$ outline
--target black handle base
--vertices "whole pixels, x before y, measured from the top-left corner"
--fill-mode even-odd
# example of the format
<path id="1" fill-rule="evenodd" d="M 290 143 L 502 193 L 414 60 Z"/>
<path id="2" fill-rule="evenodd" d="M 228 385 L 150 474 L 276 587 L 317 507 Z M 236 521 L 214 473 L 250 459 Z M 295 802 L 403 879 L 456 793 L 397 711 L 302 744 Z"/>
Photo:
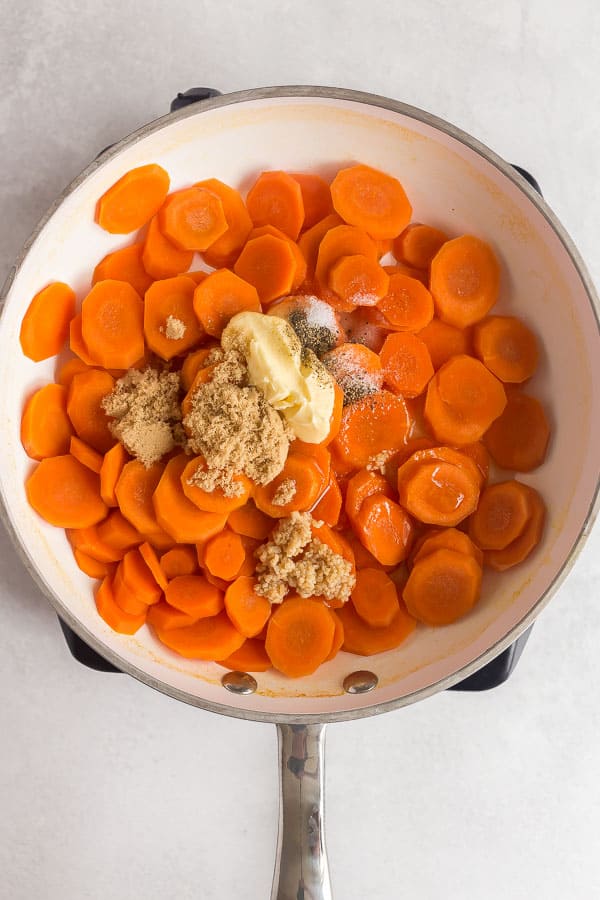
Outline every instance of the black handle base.
<path id="1" fill-rule="evenodd" d="M 170 111 L 174 112 L 192 104 L 206 100 L 212 97 L 221 96 L 221 92 L 213 88 L 197 87 L 188 90 L 182 93 L 180 91 L 170 105 Z"/>

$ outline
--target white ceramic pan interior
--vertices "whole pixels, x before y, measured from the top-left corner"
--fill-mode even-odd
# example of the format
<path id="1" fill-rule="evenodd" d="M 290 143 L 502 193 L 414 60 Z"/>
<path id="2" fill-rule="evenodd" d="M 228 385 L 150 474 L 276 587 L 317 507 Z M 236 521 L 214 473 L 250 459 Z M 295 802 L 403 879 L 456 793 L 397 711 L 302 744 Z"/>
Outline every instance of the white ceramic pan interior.
<path id="1" fill-rule="evenodd" d="M 91 645 L 118 666 L 151 685 L 192 704 L 250 718 L 286 721 L 334 720 L 372 713 L 426 696 L 461 679 L 488 661 L 518 636 L 546 602 L 575 557 L 593 517 L 598 475 L 600 412 L 600 345 L 592 287 L 575 249 L 544 203 L 510 167 L 465 135 L 417 110 L 380 98 L 349 92 L 308 88 L 255 91 L 214 99 L 157 121 L 107 152 L 71 186 L 27 247 L 7 289 L 0 329 L 0 410 L 4 440 L 0 469 L 0 489 L 9 522 L 28 564 L 60 615 Z M 554 430 L 546 464 L 524 479 L 545 496 L 550 514 L 542 544 L 527 563 L 501 575 L 485 574 L 482 600 L 473 613 L 454 625 L 438 629 L 420 627 L 398 650 L 364 660 L 342 652 L 310 677 L 291 681 L 272 671 L 257 676 L 258 690 L 250 696 L 234 697 L 221 687 L 222 668 L 214 664 L 183 660 L 159 643 L 146 626 L 132 638 L 114 633 L 96 614 L 90 580 L 77 569 L 63 532 L 42 522 L 27 504 L 22 484 L 32 465 L 20 445 L 19 426 L 24 401 L 31 392 L 54 377 L 54 360 L 34 365 L 20 353 L 18 336 L 21 318 L 33 294 L 52 279 L 72 284 L 81 300 L 90 286 L 90 275 L 98 259 L 131 240 L 103 232 L 93 221 L 96 200 L 126 169 L 156 161 L 169 171 L 174 189 L 214 176 L 245 191 L 260 171 L 273 168 L 334 174 L 337 169 L 358 160 L 399 177 L 414 207 L 414 217 L 454 235 L 471 232 L 490 242 L 502 263 L 502 292 L 496 312 L 519 314 L 539 333 L 544 352 L 530 391 L 545 402 Z M 346 695 L 341 687 L 345 674 L 367 666 L 379 676 L 379 686 L 372 694 Z"/>

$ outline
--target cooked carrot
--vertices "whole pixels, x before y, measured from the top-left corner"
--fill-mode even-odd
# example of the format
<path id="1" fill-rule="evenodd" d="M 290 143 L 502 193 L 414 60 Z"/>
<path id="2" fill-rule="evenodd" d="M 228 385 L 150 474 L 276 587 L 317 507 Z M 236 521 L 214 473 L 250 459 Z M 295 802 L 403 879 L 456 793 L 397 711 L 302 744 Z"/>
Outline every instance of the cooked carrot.
<path id="1" fill-rule="evenodd" d="M 207 278 L 210 272 L 205 270 L 195 270 L 193 271 L 187 271 L 184 273 L 186 277 L 192 279 L 195 283 L 197 285 L 201 283 Z"/>
<path id="2" fill-rule="evenodd" d="M 79 373 L 89 370 L 89 366 L 76 356 L 65 361 L 57 370 L 55 378 L 56 383 L 57 383 L 68 389 L 74 376 Z"/>
<path id="3" fill-rule="evenodd" d="M 385 571 L 389 571 L 392 567 L 386 567 L 381 565 L 378 561 L 366 548 L 362 543 L 353 529 L 349 527 L 342 532 L 351 547 L 354 555 L 356 570 L 367 568 L 380 568 Z"/>
<path id="4" fill-rule="evenodd" d="M 30 505 L 46 521 L 61 528 L 83 528 L 97 523 L 105 517 L 108 510 L 100 495 L 98 476 L 69 454 L 47 458 L 41 461 L 27 479 L 25 484 L 27 497 Z"/>
<path id="5" fill-rule="evenodd" d="M 67 284 L 60 282 L 52 282 L 36 294 L 31 301 L 21 323 L 20 336 L 21 349 L 26 356 L 36 362 L 46 359 L 59 353 L 68 338 L 70 322 L 74 315 L 76 298 L 74 292 Z"/>
<path id="6" fill-rule="evenodd" d="M 389 278 L 389 285 L 387 294 L 377 302 L 377 308 L 383 315 L 388 327 L 400 331 L 419 332 L 431 322 L 434 314 L 433 298 L 427 288 L 418 280 L 402 273 L 394 273 Z"/>
<path id="7" fill-rule="evenodd" d="M 193 399 L 199 386 L 210 381 L 215 370 L 215 364 L 200 367 L 197 370 L 191 385 L 181 403 L 182 416 L 185 418 L 191 412 L 193 404 Z"/>
<path id="8" fill-rule="evenodd" d="M 326 216 L 303 233 L 298 242 L 298 245 L 306 261 L 308 272 L 314 273 L 317 261 L 320 244 L 327 232 L 333 228 L 343 224 L 342 220 L 337 214 L 333 213 Z"/>
<path id="9" fill-rule="evenodd" d="M 425 406 L 425 417 L 432 432 L 439 441 L 459 445 L 478 441 L 491 425 L 502 413 L 506 405 L 506 394 L 502 384 L 480 361 L 466 355 L 454 356 L 443 365 L 429 382 Z"/>
<path id="10" fill-rule="evenodd" d="M 305 216 L 304 206 L 300 184 L 290 175 L 281 171 L 270 171 L 261 173 L 249 191 L 246 200 L 247 209 L 255 226 L 272 225 L 284 232 L 293 240 L 297 239 L 303 224 Z"/>
<path id="11" fill-rule="evenodd" d="M 361 344 L 356 344 L 347 342 L 324 354 L 322 360 L 342 392 L 342 405 L 354 402 L 358 398 L 366 394 L 373 393 L 382 387 L 383 381 L 383 373 L 381 361 L 378 355 Z"/>
<path id="12" fill-rule="evenodd" d="M 412 210 L 410 203 L 399 181 L 388 174 L 365 165 L 355 165 L 338 172 L 331 185 L 331 193 L 335 211 L 349 224 L 362 228 L 376 239 L 394 238 L 403 230 L 410 221 Z"/>
<path id="13" fill-rule="evenodd" d="M 117 507 L 118 503 L 115 492 L 116 485 L 124 466 L 128 462 L 129 457 L 122 444 L 118 442 L 106 452 L 102 461 L 100 472 L 100 488 L 103 501 L 110 507 Z"/>
<path id="14" fill-rule="evenodd" d="M 232 530 L 241 535 L 260 540 L 264 540 L 275 525 L 276 521 L 258 509 L 255 505 L 253 501 L 249 501 L 247 504 L 231 512 L 228 517 L 227 523 Z"/>
<path id="15" fill-rule="evenodd" d="M 144 243 L 142 255 L 142 261 L 145 269 L 154 279 L 162 279 L 171 277 L 187 272 L 193 260 L 193 251 L 179 249 L 162 233 L 157 215 L 149 223 Z"/>
<path id="16" fill-rule="evenodd" d="M 183 251 L 206 251 L 216 240 L 224 235 L 228 227 L 222 202 L 220 197 L 203 187 L 194 186 L 189 188 L 176 191 L 167 197 L 159 212 L 159 222 L 162 233 L 174 246 Z"/>
<path id="17" fill-rule="evenodd" d="M 545 524 L 546 510 L 543 499 L 537 491 L 529 486 L 523 485 L 528 495 L 531 512 L 529 518 L 521 534 L 505 548 L 500 550 L 488 550 L 484 552 L 484 560 L 486 564 L 496 571 L 503 571 L 522 562 L 528 557 L 538 544 L 541 538 Z"/>
<path id="18" fill-rule="evenodd" d="M 168 584 L 168 580 L 162 568 L 155 550 L 147 541 L 139 545 L 139 552 L 141 556 L 161 590 L 166 590 Z"/>
<path id="19" fill-rule="evenodd" d="M 222 592 L 210 583 L 201 575 L 190 575 L 188 576 L 178 576 L 170 581 L 165 592 L 165 600 L 173 607 L 197 619 L 216 616 L 224 609 L 224 600 Z"/>
<path id="20" fill-rule="evenodd" d="M 475 464 L 479 470 L 481 486 L 483 486 L 487 480 L 489 475 L 490 459 L 490 455 L 484 443 L 480 441 L 460 446 L 460 452 L 464 455 L 468 456 Z"/>
<path id="21" fill-rule="evenodd" d="M 361 255 L 375 262 L 378 262 L 377 249 L 375 243 L 365 231 L 351 225 L 340 225 L 329 229 L 325 234 L 320 242 L 315 267 L 316 278 L 321 285 L 326 286 L 328 283 L 330 271 L 337 261 L 345 256 Z"/>
<path id="22" fill-rule="evenodd" d="M 244 560 L 238 572 L 238 577 L 243 576 L 248 577 L 254 575 L 256 570 L 257 561 L 255 556 L 255 552 L 262 542 L 259 540 L 244 536 L 240 536 L 244 550 Z"/>
<path id="23" fill-rule="evenodd" d="M 464 235 L 443 244 L 431 263 L 430 286 L 438 316 L 444 321 L 458 328 L 464 328 L 484 318 L 498 299 L 500 276 L 500 268 L 495 255 L 490 246 L 478 238 L 470 235 Z"/>
<path id="24" fill-rule="evenodd" d="M 394 242 L 392 238 L 387 238 L 383 239 L 375 239 L 378 255 L 379 260 L 393 252 L 393 246 Z"/>
<path id="25" fill-rule="evenodd" d="M 162 600 L 148 608 L 146 622 L 158 631 L 164 631 L 194 625 L 199 619 L 172 607 L 166 601 Z"/>
<path id="26" fill-rule="evenodd" d="M 362 656 L 369 656 L 395 649 L 408 638 L 415 628 L 417 622 L 407 612 L 404 603 L 400 603 L 398 612 L 393 620 L 387 627 L 379 628 L 370 627 L 359 615 L 350 601 L 335 613 L 342 622 L 344 632 L 344 642 L 341 648 L 347 652 Z"/>
<path id="27" fill-rule="evenodd" d="M 426 532 L 412 556 L 412 561 L 414 565 L 423 558 L 439 549 L 447 549 L 470 556 L 481 566 L 483 562 L 483 553 L 467 534 L 454 528 L 443 528 Z"/>
<path id="28" fill-rule="evenodd" d="M 116 484 L 115 493 L 122 515 L 142 534 L 146 535 L 161 531 L 156 519 L 152 499 L 163 472 L 163 466 L 156 464 L 147 469 L 138 459 L 126 463 Z"/>
<path id="29" fill-rule="evenodd" d="M 159 602 L 163 595 L 162 590 L 142 557 L 138 548 L 126 552 L 117 569 L 114 580 L 114 596 L 117 603 L 124 611 L 133 615 L 144 612 L 142 606 L 149 606 Z"/>
<path id="30" fill-rule="evenodd" d="M 143 537 L 156 551 L 163 552 L 173 548 L 177 542 L 165 531 L 160 529 L 154 531 L 145 533 Z"/>
<path id="31" fill-rule="evenodd" d="M 391 486 L 384 476 L 362 467 L 347 483 L 345 502 L 345 511 L 352 525 L 357 523 L 360 510 L 365 499 L 374 494 L 382 494 L 391 497 L 392 493 Z"/>
<path id="32" fill-rule="evenodd" d="M 106 453 L 116 442 L 108 427 L 109 420 L 101 405 L 102 400 L 113 390 L 115 382 L 108 372 L 97 369 L 91 369 L 74 376 L 68 391 L 67 402 L 67 412 L 77 435 L 85 442 L 100 453 Z"/>
<path id="33" fill-rule="evenodd" d="M 413 525 L 409 515 L 400 505 L 381 492 L 368 496 L 362 503 L 356 521 L 355 529 L 362 543 L 377 560 L 382 565 L 394 566 L 403 561 L 408 555 L 413 535 Z"/>
<path id="34" fill-rule="evenodd" d="M 222 204 L 227 226 L 226 231 L 219 237 L 205 250 L 203 255 L 206 263 L 215 268 L 220 268 L 231 265 L 236 259 L 252 228 L 252 222 L 242 198 L 238 191 L 230 187 L 217 179 L 211 178 L 196 183 L 196 187 L 204 188 L 220 199 Z"/>
<path id="35" fill-rule="evenodd" d="M 491 484 L 482 492 L 479 503 L 469 522 L 469 536 L 482 550 L 502 550 L 518 538 L 523 531 L 532 512 L 529 492 L 526 486 L 515 480 Z"/>
<path id="36" fill-rule="evenodd" d="M 96 608 L 100 616 L 113 630 L 123 634 L 134 635 L 146 621 L 146 614 L 130 615 L 124 612 L 116 603 L 113 591 L 113 580 L 110 576 L 106 576 L 96 590 L 95 595 Z"/>
<path id="37" fill-rule="evenodd" d="M 47 384 L 34 393 L 26 403 L 22 416 L 20 434 L 22 444 L 28 456 L 37 460 L 60 455 L 69 452 L 70 440 L 73 432 L 67 410 L 67 389 L 60 384 Z"/>
<path id="38" fill-rule="evenodd" d="M 103 455 L 96 451 L 76 436 L 72 435 L 70 441 L 69 448 L 69 452 L 84 465 L 97 474 L 100 474 L 103 462 Z"/>
<path id="39" fill-rule="evenodd" d="M 293 678 L 312 674 L 326 658 L 332 648 L 335 626 L 329 610 L 321 603 L 309 599 L 294 598 L 284 601 L 272 614 L 268 626 L 265 648 L 274 667 L 284 674 Z"/>
<path id="40" fill-rule="evenodd" d="M 364 467 L 375 457 L 383 451 L 392 451 L 401 447 L 407 437 L 410 424 L 404 399 L 385 390 L 363 397 L 345 408 L 339 431 L 332 445 L 344 461 L 356 468 Z"/>
<path id="41" fill-rule="evenodd" d="M 403 263 L 395 263 L 397 264 L 383 266 L 384 270 L 391 276 L 397 274 L 401 274 L 421 282 L 426 288 L 429 288 L 429 273 L 427 269 L 419 269 L 408 266 Z"/>
<path id="42" fill-rule="evenodd" d="M 201 510 L 208 512 L 226 513 L 245 505 L 249 498 L 252 487 L 250 480 L 243 474 L 236 475 L 233 479 L 240 487 L 240 493 L 233 496 L 226 496 L 220 488 L 216 488 L 211 492 L 205 491 L 196 485 L 190 482 L 197 470 L 205 467 L 205 461 L 200 457 L 196 457 L 188 462 L 181 476 L 181 482 L 185 496 Z"/>
<path id="43" fill-rule="evenodd" d="M 314 505 L 327 484 L 327 479 L 317 462 L 304 455 L 290 453 L 280 474 L 267 484 L 257 486 L 254 493 L 254 501 L 259 510 L 273 518 L 279 518 L 287 516 L 293 511 L 301 511 L 308 510 Z M 293 481 L 295 488 L 293 496 L 285 503 L 277 504 L 273 502 L 280 487 L 287 480 Z"/>
<path id="44" fill-rule="evenodd" d="M 200 619 L 195 625 L 166 629 L 154 624 L 154 628 L 157 636 L 161 642 L 178 654 L 187 658 L 220 661 L 228 657 L 241 647 L 245 639 L 232 625 L 225 611 L 217 615 Z"/>
<path id="45" fill-rule="evenodd" d="M 237 576 L 245 560 L 245 550 L 241 536 L 228 529 L 223 529 L 220 533 L 208 540 L 204 547 L 204 565 L 212 574 L 227 581 L 233 581 Z"/>
<path id="46" fill-rule="evenodd" d="M 424 523 L 442 526 L 456 526 L 475 510 L 479 497 L 479 481 L 469 476 L 465 469 L 449 462 L 435 461 L 421 464 L 407 477 L 402 476 L 402 467 L 399 471 L 399 500 L 403 507 L 420 521 Z"/>
<path id="47" fill-rule="evenodd" d="M 97 533 L 100 540 L 111 547 L 121 551 L 121 558 L 124 551 L 140 544 L 143 540 L 143 536 L 133 527 L 129 521 L 125 519 L 120 510 L 116 509 L 109 512 L 107 518 L 98 525 Z"/>
<path id="48" fill-rule="evenodd" d="M 336 526 L 339 520 L 343 501 L 341 491 L 335 474 L 332 470 L 329 476 L 329 480 L 325 490 L 314 507 L 312 508 L 311 513 L 314 519 L 321 520 L 331 527 Z"/>
<path id="49" fill-rule="evenodd" d="M 204 364 L 207 358 L 211 353 L 213 348 L 209 347 L 202 347 L 186 355 L 180 373 L 182 386 L 185 391 L 189 391 L 199 370 L 204 367 Z"/>
<path id="50" fill-rule="evenodd" d="M 409 398 L 414 398 L 422 394 L 434 373 L 430 355 L 426 345 L 419 337 L 411 333 L 403 333 L 399 332 L 388 335 L 383 345 L 380 356 L 385 382 L 392 390 Z"/>
<path id="51" fill-rule="evenodd" d="M 168 173 L 158 164 L 149 164 L 132 169 L 126 173 L 101 196 L 96 206 L 96 222 L 105 230 L 114 234 L 127 234 L 141 227 L 154 216 L 163 203 L 169 189 L 170 180 Z"/>
<path id="52" fill-rule="evenodd" d="M 519 318 L 509 316 L 491 316 L 476 324 L 473 331 L 473 343 L 476 354 L 491 372 L 503 382 L 520 383 L 531 377 L 536 371 L 539 358 L 539 351 L 536 337 Z"/>
<path id="53" fill-rule="evenodd" d="M 480 566 L 473 557 L 442 548 L 422 558 L 414 565 L 404 589 L 403 596 L 409 613 L 425 624 L 435 626 L 450 624 L 463 616 L 473 608 L 480 596 L 482 572 Z"/>
<path id="54" fill-rule="evenodd" d="M 144 300 L 143 327 L 146 342 L 150 350 L 167 361 L 188 351 L 203 339 L 204 331 L 194 311 L 193 301 L 196 283 L 185 276 L 176 276 L 172 278 L 155 281 L 146 293 Z"/>
<path id="55" fill-rule="evenodd" d="M 87 367 L 96 365 L 96 361 L 91 357 L 82 335 L 82 315 L 79 313 L 71 319 L 69 327 L 69 345 L 72 352 L 76 354 L 79 358 Z"/>
<path id="56" fill-rule="evenodd" d="M 141 298 L 129 283 L 115 280 L 104 280 L 96 283 L 83 301 L 81 310 L 82 336 L 91 358 L 105 368 L 127 369 L 144 355 L 143 306 Z"/>
<path id="57" fill-rule="evenodd" d="M 385 271 L 378 262 L 360 254 L 340 257 L 329 270 L 328 285 L 338 296 L 356 306 L 373 306 L 388 293 L 389 285 L 389 277 Z"/>
<path id="58" fill-rule="evenodd" d="M 297 265 L 295 255 L 288 242 L 270 234 L 265 234 L 248 240 L 234 266 L 234 272 L 246 282 L 254 286 L 262 303 L 268 303 L 291 292 L 296 279 Z"/>
<path id="59" fill-rule="evenodd" d="M 344 317 L 344 322 L 347 341 L 351 343 L 360 343 L 367 347 L 375 353 L 379 353 L 386 337 L 391 329 L 381 313 L 375 307 L 361 307 Z"/>
<path id="60" fill-rule="evenodd" d="M 449 239 L 445 233 L 429 225 L 418 223 L 414 223 L 407 226 L 394 241 L 394 254 L 398 260 L 418 269 L 427 269 L 442 245 Z"/>
<path id="61" fill-rule="evenodd" d="M 266 235 L 270 235 L 284 241 L 291 250 L 294 257 L 295 265 L 295 270 L 291 287 L 291 291 L 297 290 L 302 285 L 306 278 L 307 272 L 307 264 L 303 254 L 298 244 L 290 238 L 283 232 L 271 225 L 263 225 L 265 226 L 254 227 L 248 237 L 248 242 L 255 239 Z"/>
<path id="62" fill-rule="evenodd" d="M 160 558 L 160 565 L 163 572 L 167 579 L 172 579 L 179 575 L 191 575 L 196 574 L 198 567 L 196 551 L 195 547 L 191 546 L 177 546 L 163 554 Z"/>
<path id="63" fill-rule="evenodd" d="M 254 589 L 255 583 L 253 577 L 236 577 L 225 593 L 225 608 L 230 619 L 238 631 L 246 637 L 251 638 L 260 633 L 271 615 L 271 604 L 266 598 L 257 594 Z"/>
<path id="64" fill-rule="evenodd" d="M 418 337 L 426 344 L 429 351 L 434 369 L 438 369 L 453 356 L 467 354 L 471 352 L 471 334 L 469 330 L 456 328 L 439 319 L 435 318 L 418 333 Z"/>
<path id="65" fill-rule="evenodd" d="M 483 440 L 493 459 L 501 468 L 523 472 L 531 471 L 542 464 L 546 456 L 550 435 L 550 426 L 544 408 L 536 398 L 516 391 L 509 393 L 506 407 L 499 417 L 493 422 L 484 436 Z"/>
<path id="66" fill-rule="evenodd" d="M 124 551 L 113 547 L 105 542 L 102 538 L 97 526 L 94 525 L 82 528 L 66 529 L 66 535 L 72 547 L 81 551 L 98 562 L 107 563 L 111 563 L 120 561 L 124 555 Z"/>
<path id="67" fill-rule="evenodd" d="M 196 314 L 207 334 L 220 338 L 222 331 L 232 317 L 240 312 L 247 311 L 261 312 L 261 304 L 255 287 L 227 269 L 221 269 L 208 276 L 196 289 L 194 293 L 193 305 Z"/>
<path id="68" fill-rule="evenodd" d="M 388 627 L 399 612 L 399 603 L 396 588 L 392 580 L 381 569 L 371 568 L 364 568 L 356 573 L 356 583 L 351 595 L 354 607 L 359 616 L 369 625 L 373 627 Z"/>
<path id="69" fill-rule="evenodd" d="M 230 582 L 212 574 L 206 567 L 202 571 L 203 576 L 209 584 L 217 588 L 223 595 L 229 586 Z M 202 545 L 198 544 L 198 558 L 204 560 L 203 553 L 199 549 Z"/>
<path id="70" fill-rule="evenodd" d="M 95 579 L 102 579 L 108 575 L 112 574 L 114 566 L 109 563 L 100 562 L 77 548 L 73 547 L 73 554 L 78 567 L 88 576 Z"/>
<path id="71" fill-rule="evenodd" d="M 264 641 L 254 638 L 246 640 L 239 649 L 223 660 L 219 661 L 219 665 L 233 671 L 252 672 L 261 672 L 266 671 L 272 667 L 272 665 L 264 646 Z"/>
<path id="72" fill-rule="evenodd" d="M 302 226 L 303 231 L 308 230 L 324 218 L 333 213 L 333 206 L 329 184 L 321 176 L 311 173 L 290 173 L 292 177 L 300 186 L 304 210 L 304 218 Z"/>
<path id="73" fill-rule="evenodd" d="M 95 267 L 92 278 L 92 285 L 103 280 L 115 280 L 128 282 L 140 296 L 143 296 L 152 283 L 152 278 L 145 270 L 142 262 L 143 248 L 143 243 L 136 243 L 107 254 Z"/>
<path id="74" fill-rule="evenodd" d="M 189 459 L 184 453 L 171 458 L 166 465 L 152 498 L 156 520 L 161 528 L 179 543 L 194 543 L 208 539 L 222 531 L 227 520 L 227 513 L 203 512 L 187 498 L 182 487 L 182 476 Z"/>
<path id="75" fill-rule="evenodd" d="M 396 484 L 400 495 L 406 491 L 406 485 L 422 465 L 444 463 L 459 469 L 472 484 L 473 489 L 478 493 L 482 483 L 481 472 L 473 459 L 459 449 L 443 446 L 423 446 L 412 453 L 398 468 Z M 411 442 L 411 447 L 418 442 Z M 440 489 L 442 486 L 442 479 L 440 479 Z"/>
<path id="76" fill-rule="evenodd" d="M 325 660 L 325 662 L 332 660 L 337 654 L 343 645 L 344 639 L 344 630 L 342 622 L 334 610 L 330 608 L 329 611 L 334 623 L 334 634 L 330 651 Z"/>

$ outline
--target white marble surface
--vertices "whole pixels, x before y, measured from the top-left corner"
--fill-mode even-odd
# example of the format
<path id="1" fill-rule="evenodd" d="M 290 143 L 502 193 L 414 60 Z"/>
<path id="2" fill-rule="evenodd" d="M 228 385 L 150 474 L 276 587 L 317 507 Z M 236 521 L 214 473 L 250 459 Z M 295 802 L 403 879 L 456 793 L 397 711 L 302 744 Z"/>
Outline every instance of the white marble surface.
<path id="1" fill-rule="evenodd" d="M 96 2 L 31 0 L 26 4 L 0 2 L 0 132 L 0 280 L 28 233 L 55 195 L 102 147 L 166 110 L 176 92 L 201 83 L 226 91 L 267 84 L 317 83 L 359 88 L 406 100 L 451 120 L 537 175 L 548 200 L 573 236 L 596 279 L 600 281 L 600 115 L 598 111 L 600 8 L 593 0 L 503 0 L 407 3 L 261 0 L 254 2 Z M 122 676 L 93 673 L 71 661 L 55 617 L 15 557 L 6 537 L 0 535 L 0 896 L 4 900 L 160 900 L 165 897 L 261 900 L 269 896 L 276 832 L 276 756 L 274 728 L 220 718 L 180 705 Z M 489 695 L 444 694 L 395 714 L 330 728 L 328 742 L 328 841 L 336 897 L 348 900 L 409 897 L 421 900 L 562 900 L 600 897 L 600 791 L 599 634 L 600 532 L 596 529 L 573 574 L 539 621 L 512 680 Z"/>

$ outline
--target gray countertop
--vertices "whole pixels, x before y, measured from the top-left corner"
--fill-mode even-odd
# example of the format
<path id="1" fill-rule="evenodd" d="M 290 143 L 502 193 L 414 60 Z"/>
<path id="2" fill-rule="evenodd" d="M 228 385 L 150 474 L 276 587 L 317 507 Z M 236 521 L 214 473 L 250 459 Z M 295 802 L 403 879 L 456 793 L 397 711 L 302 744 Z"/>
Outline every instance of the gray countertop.
<path id="1" fill-rule="evenodd" d="M 0 40 L 0 210 L 0 282 L 29 231 L 58 192 L 101 148 L 166 110 L 175 93 L 200 84 L 226 91 L 267 84 L 314 83 L 365 89 L 418 105 L 459 125 L 536 175 L 548 201 L 570 232 L 598 283 L 600 274 L 600 56 L 600 6 L 591 0 L 438 3 L 284 2 L 94 2 L 31 0 L 25 5 L 3 1 Z M 178 704 L 125 677 L 88 671 L 71 660 L 53 613 L 0 533 L 0 897 L 9 900 L 162 900 L 166 897 L 262 900 L 269 895 L 276 836 L 276 747 L 274 727 L 221 718 Z M 445 694 L 385 716 L 328 729 L 327 832 L 335 896 L 347 900 L 411 897 L 420 900 L 561 900 L 600 897 L 600 706 L 596 679 L 600 679 L 600 532 L 596 529 L 571 576 L 536 625 L 518 668 L 507 684 L 488 694 Z"/>

